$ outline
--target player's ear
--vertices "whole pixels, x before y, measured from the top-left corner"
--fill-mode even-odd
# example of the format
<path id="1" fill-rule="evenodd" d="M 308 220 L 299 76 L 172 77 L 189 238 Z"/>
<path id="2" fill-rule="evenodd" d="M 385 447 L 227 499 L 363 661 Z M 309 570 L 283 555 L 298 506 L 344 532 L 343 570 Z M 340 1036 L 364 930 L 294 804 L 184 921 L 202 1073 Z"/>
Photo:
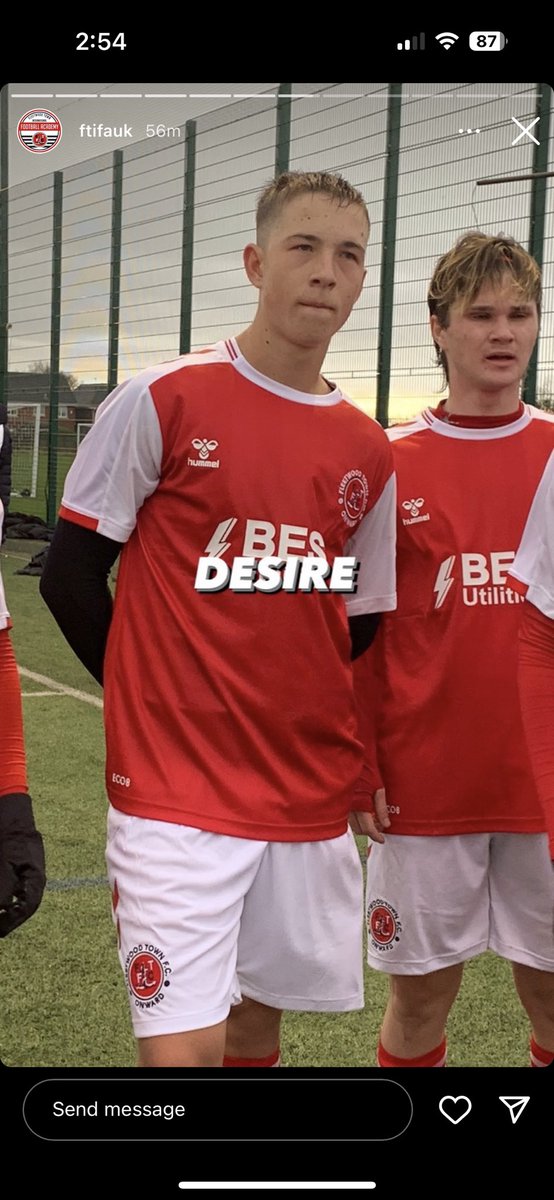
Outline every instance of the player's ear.
<path id="1" fill-rule="evenodd" d="M 367 270 L 364 270 L 359 288 L 356 299 L 357 302 L 357 300 L 361 294 L 365 281 L 367 274 Z"/>
<path id="2" fill-rule="evenodd" d="M 251 284 L 256 287 L 260 288 L 263 276 L 263 251 L 261 246 L 255 243 L 250 243 L 245 248 L 243 254 L 243 260 L 246 273 Z"/>
<path id="3" fill-rule="evenodd" d="M 438 316 L 435 314 L 430 314 L 430 328 L 432 337 L 435 344 L 441 346 L 441 336 L 443 332 L 443 327 L 440 323 Z"/>

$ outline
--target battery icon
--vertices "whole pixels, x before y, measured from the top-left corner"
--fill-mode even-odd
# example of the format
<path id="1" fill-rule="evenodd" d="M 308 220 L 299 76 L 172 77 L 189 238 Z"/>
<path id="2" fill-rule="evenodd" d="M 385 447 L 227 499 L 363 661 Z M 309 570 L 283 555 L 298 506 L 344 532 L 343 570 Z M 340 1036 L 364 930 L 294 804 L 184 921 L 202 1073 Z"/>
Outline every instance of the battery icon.
<path id="1" fill-rule="evenodd" d="M 474 51 L 498 51 L 503 49 L 507 43 L 507 39 L 503 33 L 499 31 L 475 31 L 470 34 L 469 41 L 470 49 Z"/>

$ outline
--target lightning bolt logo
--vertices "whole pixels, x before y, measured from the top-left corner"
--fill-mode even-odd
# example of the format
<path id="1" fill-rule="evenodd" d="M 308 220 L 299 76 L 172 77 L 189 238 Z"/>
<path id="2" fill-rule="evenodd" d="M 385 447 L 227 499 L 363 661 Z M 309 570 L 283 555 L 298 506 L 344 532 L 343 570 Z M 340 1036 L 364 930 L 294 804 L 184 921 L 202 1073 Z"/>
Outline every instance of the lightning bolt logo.
<path id="1" fill-rule="evenodd" d="M 205 554 L 212 557 L 221 557 L 230 546 L 231 542 L 226 540 L 237 522 L 237 518 L 231 518 L 219 523 L 205 550 Z"/>
<path id="2" fill-rule="evenodd" d="M 441 607 L 454 581 L 451 575 L 455 560 L 455 556 L 453 554 L 442 562 L 437 575 L 433 589 L 437 595 L 435 610 Z"/>

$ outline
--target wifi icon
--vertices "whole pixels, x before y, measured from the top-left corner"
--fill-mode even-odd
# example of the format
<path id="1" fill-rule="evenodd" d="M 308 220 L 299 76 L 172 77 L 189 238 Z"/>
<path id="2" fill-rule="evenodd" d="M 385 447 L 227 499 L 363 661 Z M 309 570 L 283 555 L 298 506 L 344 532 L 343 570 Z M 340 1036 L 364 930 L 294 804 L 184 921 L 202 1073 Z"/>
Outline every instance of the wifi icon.
<path id="1" fill-rule="evenodd" d="M 459 36 L 450 32 L 445 32 L 435 36 L 435 39 L 447 50 L 451 48 L 459 38 Z"/>

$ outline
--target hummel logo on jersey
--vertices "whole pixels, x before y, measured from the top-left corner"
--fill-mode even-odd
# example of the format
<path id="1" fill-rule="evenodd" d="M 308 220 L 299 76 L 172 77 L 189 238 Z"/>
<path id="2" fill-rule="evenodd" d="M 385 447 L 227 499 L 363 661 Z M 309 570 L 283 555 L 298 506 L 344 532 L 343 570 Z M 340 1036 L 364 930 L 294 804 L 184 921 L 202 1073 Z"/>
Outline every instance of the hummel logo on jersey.
<path id="1" fill-rule="evenodd" d="M 194 438 L 191 444 L 199 454 L 199 459 L 192 459 L 189 455 L 188 460 L 188 466 L 200 467 L 219 468 L 220 460 L 209 460 L 209 453 L 216 450 L 219 444 L 217 440 L 213 440 Z"/>
<path id="2" fill-rule="evenodd" d="M 520 603 L 523 598 L 506 585 L 507 572 L 516 555 L 514 551 L 484 553 L 461 553 L 458 566 L 455 555 L 451 555 L 442 562 L 437 573 L 433 589 L 436 595 L 435 609 L 441 608 L 454 583 L 460 581 L 462 588 L 462 601 L 467 606 L 481 605 L 485 606 Z"/>
<path id="3" fill-rule="evenodd" d="M 429 512 L 420 516 L 420 510 L 424 504 L 424 497 L 406 500 L 402 502 L 402 508 L 410 513 L 410 517 L 401 519 L 404 525 L 410 525 L 431 520 Z"/>

